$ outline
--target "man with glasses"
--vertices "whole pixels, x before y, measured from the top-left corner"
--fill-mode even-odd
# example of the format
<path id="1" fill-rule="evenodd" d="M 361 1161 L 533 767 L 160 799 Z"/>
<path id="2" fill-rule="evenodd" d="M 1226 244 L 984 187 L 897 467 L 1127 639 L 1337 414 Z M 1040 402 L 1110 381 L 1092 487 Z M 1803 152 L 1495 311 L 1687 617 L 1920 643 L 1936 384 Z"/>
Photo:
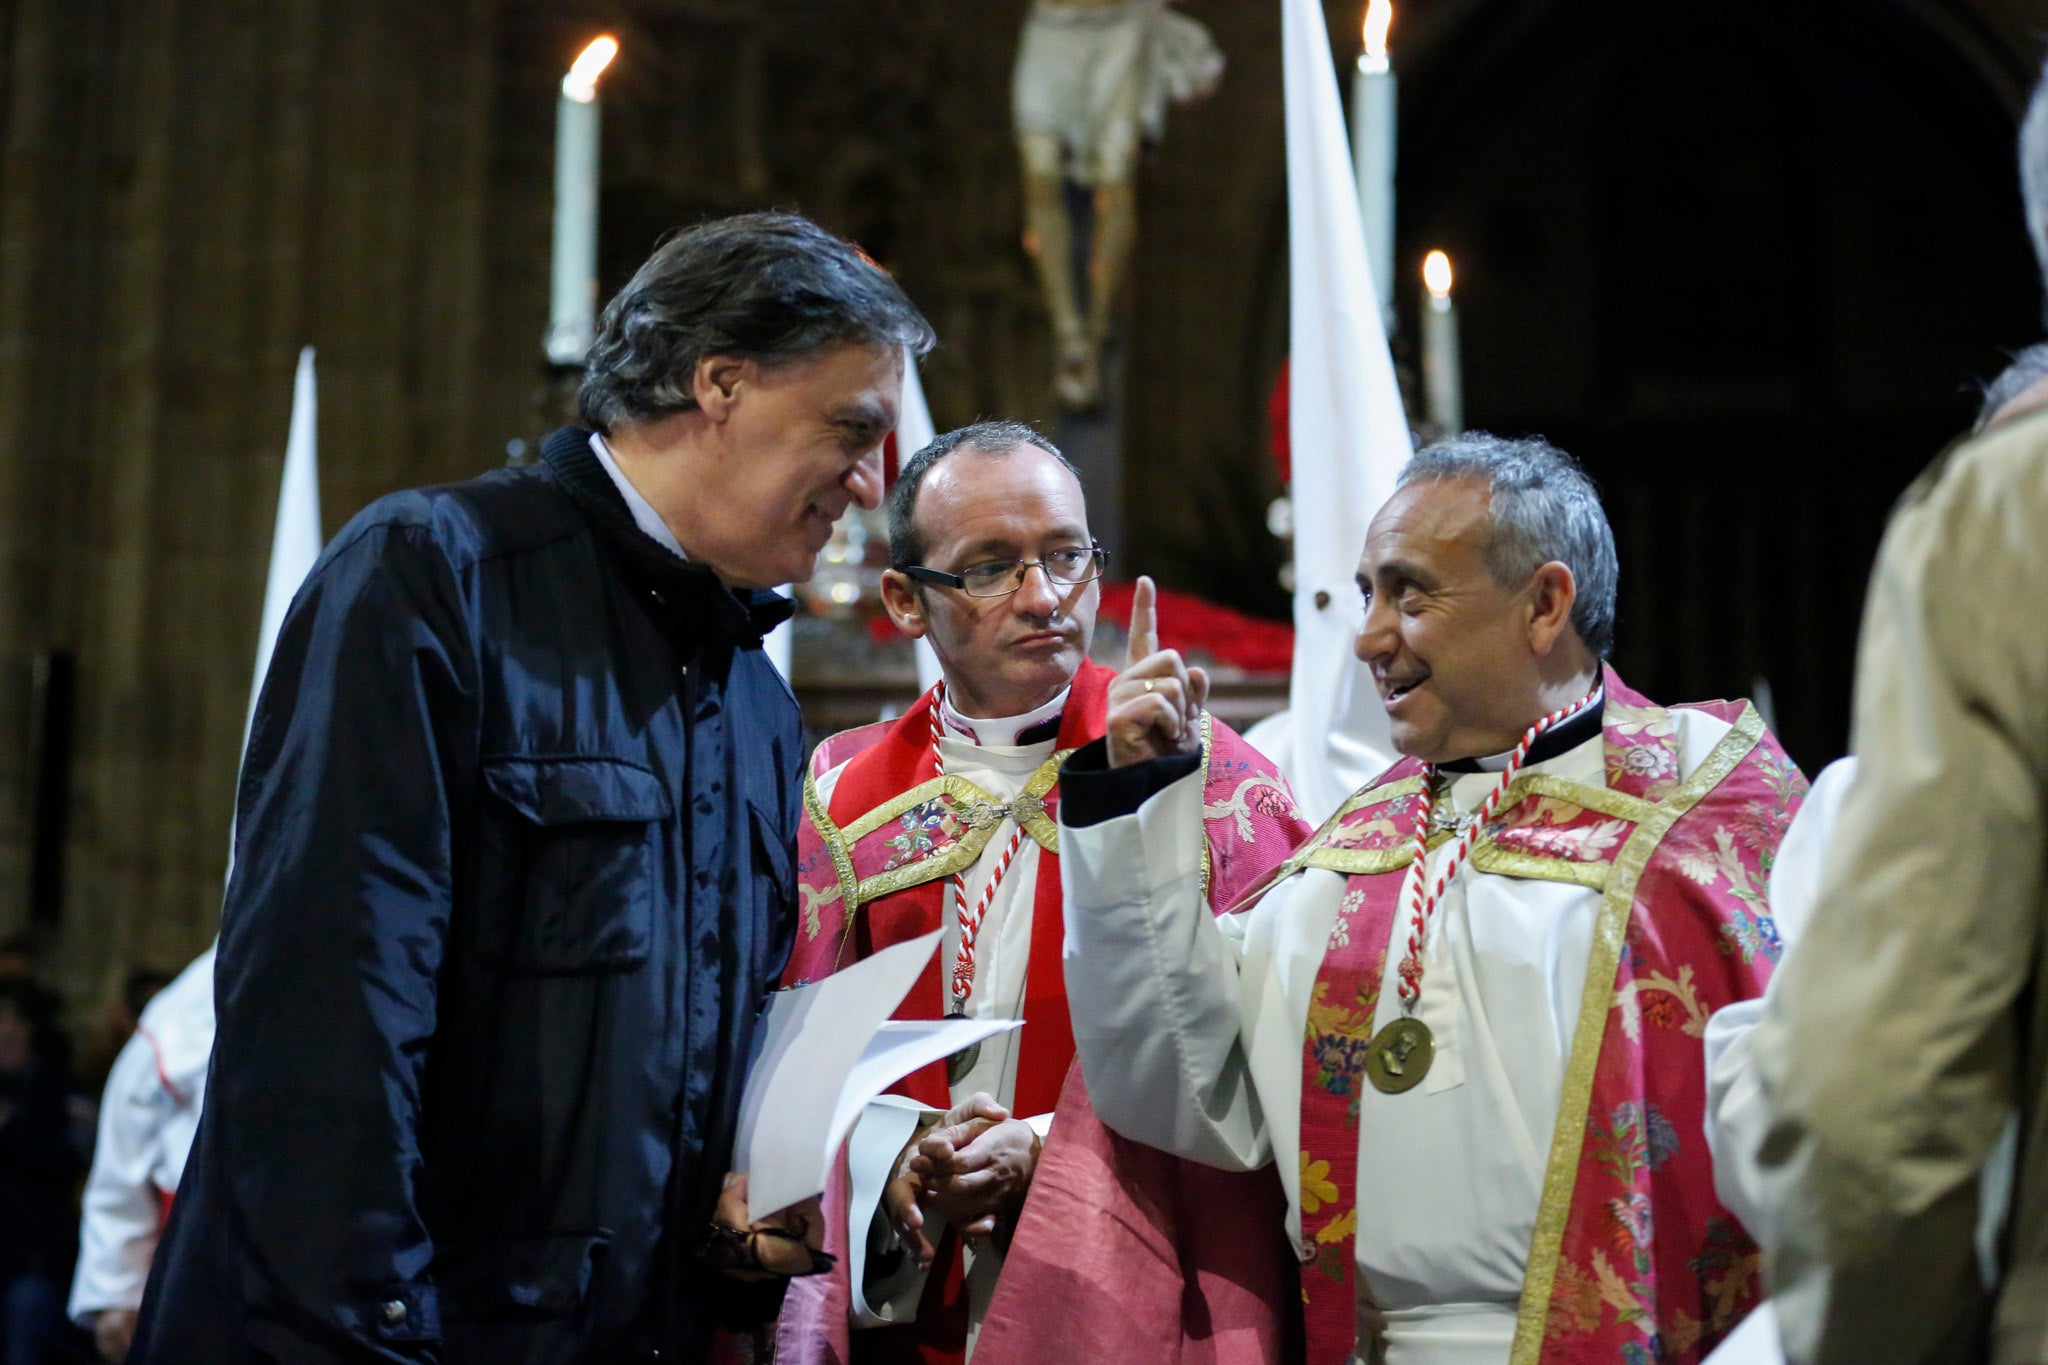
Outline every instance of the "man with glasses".
<path id="1" fill-rule="evenodd" d="M 964 1360 L 975 1345 L 1007 1251 L 1079 1265 L 1106 1218 L 1046 1229 L 1041 1252 L 1019 1228 L 1027 1194 L 1057 1177 L 1063 1155 L 1108 1149 L 1077 1082 L 1067 1084 L 1074 1054 L 1060 962 L 1064 936 L 1055 826 L 1060 765 L 1071 749 L 1104 735 L 1109 671 L 1087 660 L 1108 552 L 1091 539 L 1081 486 L 1070 464 L 1036 431 L 1015 422 L 985 422 L 940 437 L 908 462 L 889 499 L 891 568 L 883 580 L 884 603 L 900 630 L 933 644 L 944 678 L 900 719 L 833 737 L 813 757 L 799 844 L 800 923 L 787 981 L 814 980 L 875 951 L 944 927 L 941 948 L 898 1015 L 1023 1018 L 1026 1025 L 915 1075 L 863 1115 L 825 1205 L 840 1270 L 793 1291 L 782 1316 L 780 1360 Z M 1306 836 L 1275 769 L 1233 734 L 1204 717 L 1197 725 L 1211 780 L 1204 879 L 1214 905 L 1227 908 L 1250 869 L 1272 861 Z M 1214 1173 L 1203 1216 L 1224 1221 L 1231 1201 L 1279 1196 L 1276 1183 Z M 1159 1334 L 1178 1333 L 1184 1295 L 1178 1274 L 1160 1293 Z M 1244 1239 L 1280 1265 L 1278 1237 Z M 1256 1276 L 1243 1271 L 1217 1293 L 1238 1295 Z"/>

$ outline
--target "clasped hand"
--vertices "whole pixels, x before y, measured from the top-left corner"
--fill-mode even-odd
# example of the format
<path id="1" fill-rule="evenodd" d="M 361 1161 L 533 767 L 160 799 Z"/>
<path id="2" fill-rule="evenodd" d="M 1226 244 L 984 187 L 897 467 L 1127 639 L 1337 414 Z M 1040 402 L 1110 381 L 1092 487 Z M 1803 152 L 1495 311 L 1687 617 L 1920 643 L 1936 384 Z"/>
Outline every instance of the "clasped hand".
<path id="1" fill-rule="evenodd" d="M 761 1234 L 747 1239 L 748 1254 L 755 1264 L 716 1266 L 723 1273 L 743 1282 L 812 1273 L 813 1253 L 822 1250 L 825 1227 L 820 1198 L 814 1197 L 759 1219 L 752 1219 L 748 1205 L 747 1176 L 728 1172 L 712 1221 L 725 1228 Z"/>
<path id="2" fill-rule="evenodd" d="M 1032 1178 L 1041 1145 L 1036 1132 L 986 1093 L 976 1093 L 937 1122 L 917 1132 L 900 1154 L 895 1175 L 883 1192 L 884 1208 L 905 1248 L 923 1268 L 930 1269 L 936 1250 L 924 1233 L 928 1214 L 940 1215 L 967 1237 L 992 1236 L 1012 1229 Z"/>
<path id="3" fill-rule="evenodd" d="M 1133 595 L 1127 666 L 1108 688 L 1107 741 L 1109 766 L 1122 767 L 1160 757 L 1197 752 L 1200 747 L 1199 721 L 1209 690 L 1209 679 L 1203 668 L 1187 665 L 1177 650 L 1161 650 L 1158 643 L 1156 589 L 1150 577 L 1140 576 Z"/>

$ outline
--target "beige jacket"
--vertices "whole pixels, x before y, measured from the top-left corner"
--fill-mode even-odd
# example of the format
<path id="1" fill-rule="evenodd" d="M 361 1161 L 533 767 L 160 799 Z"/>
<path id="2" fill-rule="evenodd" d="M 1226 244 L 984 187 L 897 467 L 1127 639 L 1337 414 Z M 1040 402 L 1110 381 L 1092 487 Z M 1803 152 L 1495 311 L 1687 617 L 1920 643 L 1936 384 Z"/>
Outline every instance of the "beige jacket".
<path id="1" fill-rule="evenodd" d="M 1826 860 L 1819 904 L 1754 1037 L 1757 1066 L 1773 1116 L 1761 1153 L 1765 1196 L 1775 1204 L 1768 1263 L 1790 1361 L 1852 1365 L 1945 1361 L 2048 1362 L 2048 1082 L 2048 1001 L 2041 993 L 2048 956 L 2048 413 L 2034 413 L 1960 446 L 1910 494 L 1885 535 L 1867 605 L 1856 683 L 1853 746 L 1861 764 Z M 2000 1281 L 1986 1297 L 1972 1243 L 1985 1160 L 2016 1108 L 2021 1119 L 2020 1152 Z"/>

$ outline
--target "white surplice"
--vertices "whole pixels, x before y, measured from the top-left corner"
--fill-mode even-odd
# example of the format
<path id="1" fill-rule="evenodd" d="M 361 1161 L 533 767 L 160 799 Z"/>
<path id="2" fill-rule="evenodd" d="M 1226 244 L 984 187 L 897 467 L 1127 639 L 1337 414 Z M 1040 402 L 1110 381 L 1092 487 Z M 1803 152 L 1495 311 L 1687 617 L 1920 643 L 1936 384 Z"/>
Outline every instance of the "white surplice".
<path id="1" fill-rule="evenodd" d="M 1357 1161 L 1357 1282 L 1387 1316 L 1386 1359 L 1394 1365 L 1499 1365 L 1507 1359 L 1600 902 L 1599 893 L 1576 885 L 1479 873 L 1466 864 L 1442 895 L 1427 935 L 1419 1015 L 1435 1034 L 1436 1058 L 1423 1084 L 1400 1096 L 1362 1088 L 1357 1152 L 1311 1152 L 1310 1160 Z M 1343 874 L 1312 868 L 1275 886 L 1248 908 L 1214 920 L 1199 898 L 1202 783 L 1197 774 L 1156 793 L 1134 814 L 1061 832 L 1066 900 L 1065 974 L 1078 1049 L 1098 1114 L 1123 1135 L 1220 1167 L 1244 1170 L 1278 1157 L 1291 1239 L 1301 1243 L 1301 1105 L 1307 1009 L 1326 946 L 1357 919 Z M 1599 736 L 1524 770 L 1604 787 L 1604 744 Z M 1697 711 L 1674 711 L 1682 770 L 1690 774 L 1729 730 L 1726 723 Z M 1404 901 L 1390 928 L 1376 1028 L 1399 1015 L 1398 970 L 1409 927 Z M 1440 809 L 1469 814 L 1485 799 L 1495 773 L 1457 774 Z M 1452 844 L 1431 851 L 1426 873 L 1432 884 Z"/>
<path id="2" fill-rule="evenodd" d="M 855 1328 L 898 1324 L 914 1320 L 926 1278 L 907 1258 L 889 1274 L 870 1273 L 875 1254 L 894 1249 L 895 1237 L 880 1209 L 880 1197 L 904 1145 L 920 1125 L 939 1116 L 911 1099 L 886 1095 L 868 1106 L 849 1141 L 849 1229 L 870 1231 L 848 1238 Z M 972 1018 L 1021 1018 L 1024 1001 L 1041 848 L 1028 834 L 1021 841 L 976 933 L 974 979 L 962 1013 Z M 1062 714 L 1068 694 L 1064 693 L 1025 715 L 997 719 L 963 718 L 942 702 L 943 732 L 940 747 L 946 774 L 962 777 L 1002 803 L 1014 799 L 1056 750 L 1054 738 L 1023 746 L 1012 743 L 1018 733 Z M 1010 1030 L 983 1041 L 973 1066 L 949 1091 L 955 1106 L 984 1091 L 1008 1109 L 1014 1102 L 1021 1030 Z M 1001 1253 L 989 1246 L 965 1251 L 970 1310 L 969 1355 L 1000 1271 Z M 1017 828 L 1006 820 L 965 875 L 968 908 L 977 905 Z M 962 935 L 950 877 L 943 899 L 944 934 L 937 957 L 948 1012 L 955 1008 L 950 985 Z M 818 799 L 828 807 L 844 764 L 817 780 Z M 1022 1117 L 1045 1136 L 1050 1114 Z M 936 1244 L 943 1221 L 930 1219 L 926 1235 Z"/>

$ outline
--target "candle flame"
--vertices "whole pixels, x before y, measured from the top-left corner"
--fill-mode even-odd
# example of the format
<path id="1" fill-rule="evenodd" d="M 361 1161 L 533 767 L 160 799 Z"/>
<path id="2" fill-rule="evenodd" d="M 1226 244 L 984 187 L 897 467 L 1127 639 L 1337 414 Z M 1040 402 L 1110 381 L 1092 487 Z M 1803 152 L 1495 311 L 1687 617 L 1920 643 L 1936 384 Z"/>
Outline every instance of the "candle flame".
<path id="1" fill-rule="evenodd" d="M 1390 0 L 1369 0 L 1363 23 L 1363 38 L 1365 54 L 1369 58 L 1385 59 L 1388 53 L 1388 35 L 1393 15 L 1393 6 Z"/>
<path id="2" fill-rule="evenodd" d="M 1438 299 L 1448 298 L 1453 285 L 1453 273 L 1451 260 L 1443 250 L 1432 250 L 1427 254 L 1423 266 L 1423 274 L 1425 285 L 1432 297 Z"/>
<path id="3" fill-rule="evenodd" d="M 587 45 L 575 60 L 562 85 L 564 95 L 579 102 L 588 103 L 595 99 L 597 79 L 618 53 L 619 43 L 611 34 L 600 36 Z"/>

